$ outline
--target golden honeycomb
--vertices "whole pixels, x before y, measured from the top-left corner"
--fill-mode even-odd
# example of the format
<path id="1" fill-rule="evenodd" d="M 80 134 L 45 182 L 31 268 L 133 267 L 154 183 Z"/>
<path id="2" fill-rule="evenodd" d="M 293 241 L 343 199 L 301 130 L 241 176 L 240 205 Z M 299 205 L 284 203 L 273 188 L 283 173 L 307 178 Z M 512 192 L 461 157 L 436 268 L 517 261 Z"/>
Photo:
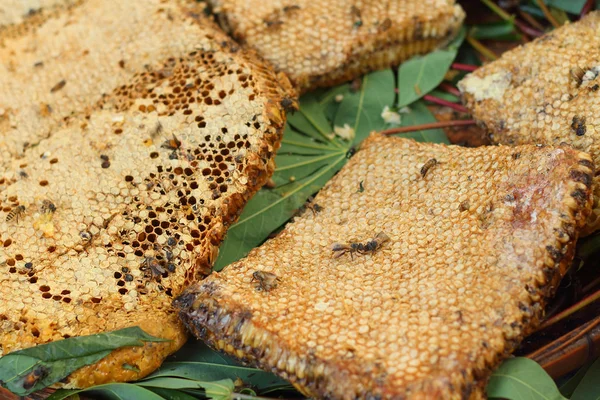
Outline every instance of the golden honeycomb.
<path id="1" fill-rule="evenodd" d="M 385 2 L 369 1 L 326 0 L 322 1 L 298 0 L 269 1 L 261 0 L 209 0 L 214 12 L 219 14 L 222 25 L 238 41 L 255 49 L 277 69 L 286 73 L 300 91 L 307 91 L 316 87 L 331 86 L 357 77 L 371 70 L 387 68 L 417 54 L 424 54 L 447 43 L 458 31 L 464 18 L 464 11 L 452 0 L 393 0 Z"/>
<path id="2" fill-rule="evenodd" d="M 252 251 L 248 256 L 189 288 L 175 302 L 184 321 L 194 334 L 216 348 L 289 380 L 309 397 L 346 399 L 365 398 L 457 399 L 480 398 L 491 372 L 539 322 L 547 298 L 552 295 L 571 262 L 578 230 L 590 212 L 593 165 L 589 155 L 568 148 L 534 146 L 465 148 L 423 143 L 372 134 L 343 169 L 325 187 L 313 201 L 323 208 L 318 212 L 305 211 L 274 238 Z M 363 243 L 363 252 L 332 252 L 347 243 Z M 382 231 L 389 239 L 369 249 L 368 243 Z"/>
<path id="3" fill-rule="evenodd" d="M 275 73 L 254 52 L 241 49 L 203 15 L 203 6 L 194 1 L 107 2 L 102 0 L 89 0 L 52 9 L 52 15 L 35 26 L 13 30 L 9 38 L 1 36 L 0 102 L 5 118 L 0 121 L 1 149 L 0 196 L 0 354 L 51 341 L 138 325 L 150 334 L 173 341 L 117 350 L 95 365 L 76 371 L 66 386 L 84 387 L 105 382 L 137 379 L 157 368 L 165 357 L 182 345 L 187 334 L 170 304 L 183 288 L 209 270 L 227 229 L 236 218 L 248 198 L 266 181 L 274 169 L 273 156 L 280 143 L 286 109 L 296 104 L 288 79 Z M 136 366 L 141 372 L 121 367 L 124 363 Z M 48 113 L 39 110 L 44 103 Z M 24 24 L 40 21 L 27 19 Z"/>
<path id="4" fill-rule="evenodd" d="M 600 12 L 592 12 L 580 21 L 565 25 L 529 43 L 504 53 L 501 58 L 471 73 L 459 83 L 465 105 L 470 109 L 475 119 L 488 131 L 493 142 L 508 145 L 532 143 L 555 145 L 566 143 L 579 150 L 589 152 L 597 165 L 600 161 L 600 91 L 600 77 Z M 594 179 L 594 200 L 593 211 L 583 233 L 588 234 L 600 228 L 600 181 L 597 175 Z"/>

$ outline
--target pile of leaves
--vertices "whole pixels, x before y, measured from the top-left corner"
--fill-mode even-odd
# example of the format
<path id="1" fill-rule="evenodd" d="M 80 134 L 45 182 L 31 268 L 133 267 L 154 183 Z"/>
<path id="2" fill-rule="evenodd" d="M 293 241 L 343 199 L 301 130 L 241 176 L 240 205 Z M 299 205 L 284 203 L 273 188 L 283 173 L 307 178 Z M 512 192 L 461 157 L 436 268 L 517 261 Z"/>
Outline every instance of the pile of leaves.
<path id="1" fill-rule="evenodd" d="M 354 82 L 306 94 L 301 98 L 299 111 L 289 117 L 276 161 L 277 168 L 269 186 L 261 189 L 247 205 L 237 223 L 230 228 L 215 266 L 219 270 L 242 257 L 273 235 L 303 207 L 307 200 L 340 170 L 371 131 L 389 131 L 437 122 L 431 104 L 441 104 L 454 111 L 452 117 L 468 124 L 466 111 L 459 103 L 455 86 L 468 70 L 476 68 L 483 60 L 496 58 L 495 46 L 513 46 L 551 30 L 554 24 L 575 18 L 593 2 L 584 0 L 547 0 L 545 5 L 539 0 L 523 1 L 509 13 L 490 0 L 482 0 L 493 22 L 467 26 L 448 47 L 404 62 L 399 68 L 373 72 Z M 57 390 L 48 399 L 58 400 L 81 395 L 89 398 L 134 399 L 174 399 L 188 400 L 200 398 L 231 399 L 302 397 L 289 383 L 267 372 L 240 366 L 227 357 L 213 351 L 200 342 L 192 340 L 153 374 L 138 382 L 105 384 L 82 390 Z M 59 381 L 81 366 L 93 364 L 116 348 L 124 346 L 140 346 L 147 341 L 161 341 L 136 328 L 127 329 L 96 335 L 72 338 L 12 353 L 0 359 L 0 383 L 18 395 L 26 395 Z M 489 398 L 524 399 L 581 399 L 600 398 L 600 361 L 587 364 L 558 386 L 539 364 L 526 357 L 517 357 L 505 361 L 491 377 L 487 389 Z M 576 272 L 589 271 L 594 259 L 600 252 L 600 234 L 584 239 L 579 245 Z M 450 144 L 442 128 L 408 131 L 401 135 L 419 141 Z M 586 305 L 576 303 L 562 309 L 577 311 Z M 121 368 L 135 370 L 137 366 L 125 364 Z"/>

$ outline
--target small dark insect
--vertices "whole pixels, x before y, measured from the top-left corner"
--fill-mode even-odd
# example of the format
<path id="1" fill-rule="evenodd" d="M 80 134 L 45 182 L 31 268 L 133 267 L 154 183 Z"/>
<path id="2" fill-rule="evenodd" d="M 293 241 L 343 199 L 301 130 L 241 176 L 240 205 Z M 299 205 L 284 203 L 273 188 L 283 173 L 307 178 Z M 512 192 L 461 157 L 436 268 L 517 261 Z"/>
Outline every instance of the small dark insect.
<path id="1" fill-rule="evenodd" d="M 308 199 L 304 206 L 306 210 L 307 209 L 310 210 L 313 214 L 314 215 L 318 214 L 319 212 L 323 210 L 323 207 L 318 204 L 314 202 L 314 198 L 312 196 L 308 198 Z"/>
<path id="2" fill-rule="evenodd" d="M 256 290 L 261 290 L 267 292 L 273 289 L 277 286 L 277 282 L 282 280 L 277 277 L 274 273 L 262 271 L 256 271 L 252 274 L 252 278 L 251 282 L 258 281 L 257 285 L 255 286 Z"/>
<path id="3" fill-rule="evenodd" d="M 40 208 L 41 212 L 45 214 L 48 213 L 53 213 L 56 211 L 56 207 L 54 203 L 48 200 L 43 200 L 42 204 Z"/>
<path id="4" fill-rule="evenodd" d="M 300 6 L 296 5 L 291 5 L 283 7 L 283 11 L 286 12 L 288 12 L 300 9 Z"/>
<path id="5" fill-rule="evenodd" d="M 64 79 L 60 81 L 55 85 L 51 88 L 50 92 L 53 93 L 62 89 L 66 84 L 66 79 L 65 81 Z"/>
<path id="6" fill-rule="evenodd" d="M 163 131 L 163 127 L 160 121 L 158 121 L 155 126 L 150 132 L 150 137 L 153 139 L 157 137 Z"/>
<path id="7" fill-rule="evenodd" d="M 41 380 L 48 376 L 49 372 L 49 369 L 41 365 L 34 369 L 24 377 L 23 384 L 23 388 L 27 390 L 33 387 Z"/>
<path id="8" fill-rule="evenodd" d="M 350 11 L 351 15 L 353 18 L 355 22 L 353 23 L 353 27 L 356 28 L 362 26 L 362 22 L 361 13 L 359 9 L 356 6 L 352 5 Z"/>
<path id="9" fill-rule="evenodd" d="M 146 277 L 154 279 L 160 281 L 160 276 L 166 272 L 166 271 L 156 258 L 152 257 L 146 257 L 140 266 L 140 270 L 144 272 Z"/>
<path id="10" fill-rule="evenodd" d="M 346 153 L 346 158 L 349 159 L 356 153 L 356 149 L 353 145 Z"/>
<path id="11" fill-rule="evenodd" d="M 180 148 L 182 143 L 174 134 L 172 135 L 172 139 L 165 141 L 160 147 L 165 148 L 171 150 L 176 150 Z"/>
<path id="12" fill-rule="evenodd" d="M 575 81 L 577 85 L 578 86 L 582 85 L 581 84 L 586 71 L 580 67 L 575 67 L 570 70 L 570 74 L 571 76 Z"/>
<path id="13" fill-rule="evenodd" d="M 277 27 L 283 24 L 283 22 L 279 20 L 265 20 L 264 22 L 266 26 L 270 28 L 271 27 Z"/>
<path id="14" fill-rule="evenodd" d="M 572 120 L 571 129 L 575 132 L 577 136 L 581 136 L 585 135 L 586 131 L 586 119 L 587 118 L 583 117 L 574 116 Z"/>
<path id="15" fill-rule="evenodd" d="M 379 27 L 379 30 L 382 31 L 387 31 L 391 26 L 391 20 L 388 18 L 386 18 L 381 24 Z"/>
<path id="16" fill-rule="evenodd" d="M 362 85 L 362 81 L 361 78 L 357 78 L 353 80 L 350 85 L 350 90 L 353 92 L 357 92 L 361 89 Z"/>
<path id="17" fill-rule="evenodd" d="M 43 66 L 44 65 L 43 61 L 37 61 L 39 62 L 34 63 L 34 67 L 38 68 Z"/>
<path id="18" fill-rule="evenodd" d="M 352 260 L 354 253 L 362 254 L 373 253 L 377 250 L 386 242 L 391 239 L 383 232 L 379 232 L 374 238 L 370 240 L 365 243 L 355 243 L 353 242 L 344 244 L 338 243 L 334 243 L 332 246 L 332 251 L 335 253 L 334 258 L 338 258 L 346 253 L 350 253 Z"/>
<path id="19" fill-rule="evenodd" d="M 435 158 L 431 158 L 433 159 L 430 159 L 421 167 L 420 172 L 421 176 L 424 178 L 428 172 L 431 168 L 438 164 L 438 162 Z"/>
<path id="20" fill-rule="evenodd" d="M 360 181 L 359 184 L 359 190 L 358 188 L 357 193 L 363 193 L 365 189 L 364 188 L 363 181 Z"/>
<path id="21" fill-rule="evenodd" d="M 18 173 L 18 175 L 22 178 L 28 178 L 28 174 L 25 171 L 21 170 Z"/>
<path id="22" fill-rule="evenodd" d="M 14 219 L 18 224 L 19 219 L 23 214 L 25 211 L 25 206 L 21 205 L 19 205 L 14 209 L 9 212 L 6 218 L 6 222 L 9 222 Z"/>

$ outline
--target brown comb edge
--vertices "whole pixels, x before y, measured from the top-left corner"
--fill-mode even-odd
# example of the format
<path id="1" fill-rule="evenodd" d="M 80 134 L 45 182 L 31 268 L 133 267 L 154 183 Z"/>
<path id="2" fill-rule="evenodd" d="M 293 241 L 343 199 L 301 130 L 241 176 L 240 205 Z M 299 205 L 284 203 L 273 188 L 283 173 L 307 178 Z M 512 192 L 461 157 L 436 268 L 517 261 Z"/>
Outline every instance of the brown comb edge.
<path id="1" fill-rule="evenodd" d="M 193 334 L 214 348 L 239 359 L 242 363 L 270 371 L 289 381 L 305 395 L 332 398 L 358 397 L 363 398 L 399 395 L 381 388 L 381 393 L 371 393 L 363 390 L 360 377 L 350 376 L 333 363 L 318 359 L 313 355 L 302 355 L 286 348 L 285 343 L 279 342 L 276 334 L 252 323 L 252 313 L 243 305 L 232 303 L 227 299 L 219 299 L 219 288 L 213 281 L 196 287 L 192 287 L 173 302 L 184 323 Z M 555 238 L 553 245 L 548 245 L 544 269 L 525 286 L 529 294 L 529 304 L 520 303 L 519 307 L 523 312 L 521 321 L 503 327 L 503 334 L 506 342 L 504 351 L 486 359 L 480 358 L 474 367 L 460 371 L 456 379 L 441 381 L 421 381 L 403 388 L 407 395 L 445 397 L 456 396 L 459 392 L 463 398 L 480 397 L 487 383 L 490 372 L 514 351 L 525 337 L 535 329 L 542 319 L 546 303 L 554 294 L 561 279 L 568 269 L 573 258 L 578 231 L 584 224 L 591 210 L 591 181 L 595 170 L 590 155 L 576 151 L 577 162 L 569 171 L 568 194 L 562 202 L 566 210 L 561 216 L 560 224 L 554 228 Z"/>
<path id="2" fill-rule="evenodd" d="M 495 144 L 510 145 L 510 142 L 502 141 L 497 138 L 502 137 L 507 133 L 502 124 L 494 120 L 480 118 L 481 109 L 487 109 L 491 107 L 502 107 L 501 103 L 496 100 L 490 99 L 486 99 L 479 101 L 475 100 L 474 95 L 465 92 L 461 94 L 461 101 L 471 112 L 473 118 L 479 127 L 481 127 L 490 141 Z M 592 210 L 588 216 L 585 224 L 580 229 L 579 235 L 584 237 L 594 233 L 600 229 L 600 175 L 596 176 L 592 175 L 592 193 L 593 197 L 592 206 Z M 516 144 L 525 144 L 523 141 Z"/>

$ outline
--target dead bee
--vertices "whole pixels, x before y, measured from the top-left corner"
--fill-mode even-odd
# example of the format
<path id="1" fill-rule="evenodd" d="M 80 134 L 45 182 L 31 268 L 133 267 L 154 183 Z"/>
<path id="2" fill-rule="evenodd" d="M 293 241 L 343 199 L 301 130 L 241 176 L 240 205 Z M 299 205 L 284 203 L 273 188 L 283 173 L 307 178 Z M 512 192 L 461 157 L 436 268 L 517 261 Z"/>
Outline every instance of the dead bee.
<path id="1" fill-rule="evenodd" d="M 163 267 L 155 257 L 146 257 L 140 266 L 140 270 L 144 272 L 144 276 L 147 278 L 154 279 L 160 282 L 160 277 L 167 271 Z"/>
<path id="2" fill-rule="evenodd" d="M 363 25 L 361 14 L 361 12 L 356 6 L 352 5 L 350 10 L 351 16 L 352 16 L 354 20 L 353 26 L 354 28 L 358 28 Z"/>
<path id="3" fill-rule="evenodd" d="M 577 136 L 581 136 L 585 135 L 586 131 L 586 119 L 587 118 L 583 117 L 574 116 L 572 120 L 571 129 L 575 132 Z"/>
<path id="4" fill-rule="evenodd" d="M 429 170 L 433 167 L 440 163 L 434 158 L 430 158 L 421 168 L 420 171 L 421 176 L 424 178 Z"/>
<path id="5" fill-rule="evenodd" d="M 570 74 L 571 76 L 575 81 L 578 88 L 581 84 L 584 76 L 586 72 L 583 68 L 579 67 L 575 67 L 570 70 Z"/>
<path id="6" fill-rule="evenodd" d="M 257 281 L 256 289 L 261 290 L 267 292 L 273 289 L 277 286 L 277 282 L 281 280 L 274 273 L 262 271 L 256 271 L 252 274 L 252 278 L 251 282 Z"/>
<path id="7" fill-rule="evenodd" d="M 387 18 L 380 24 L 379 29 L 379 31 L 383 32 L 384 31 L 388 31 L 386 30 L 390 29 L 391 25 L 392 24 L 390 19 L 388 18 Z"/>
<path id="8" fill-rule="evenodd" d="M 180 148 L 182 143 L 177 137 L 176 137 L 174 133 L 172 139 L 165 141 L 160 147 L 165 148 L 171 150 L 176 150 Z"/>
<path id="9" fill-rule="evenodd" d="M 269 28 L 274 27 L 278 27 L 284 24 L 283 23 L 281 20 L 264 20 L 265 26 Z"/>
<path id="10" fill-rule="evenodd" d="M 22 387 L 27 390 L 35 386 L 38 382 L 48 376 L 49 372 L 48 368 L 41 365 L 35 368 L 24 377 Z"/>
<path id="11" fill-rule="evenodd" d="M 43 200 L 42 204 L 40 208 L 41 212 L 45 214 L 49 213 L 53 213 L 56 211 L 56 207 L 54 203 L 48 200 Z"/>
<path id="12" fill-rule="evenodd" d="M 23 214 L 25 211 L 25 206 L 21 205 L 19 205 L 14 209 L 9 212 L 6 218 L 6 222 L 9 222 L 14 219 L 18 224 L 19 219 Z"/>
<path id="13" fill-rule="evenodd" d="M 354 242 L 345 244 L 335 243 L 332 246 L 332 251 L 335 253 L 334 258 L 338 258 L 346 253 L 350 253 L 352 260 L 354 253 L 362 254 L 373 253 L 377 250 L 386 242 L 391 239 L 383 232 L 379 232 L 374 238 L 370 240 L 365 243 L 354 243 Z"/>
<path id="14" fill-rule="evenodd" d="M 51 93 L 53 93 L 60 90 L 61 89 L 65 86 L 67 82 L 63 79 L 53 86 L 50 90 Z"/>
<path id="15" fill-rule="evenodd" d="M 319 213 L 324 208 L 315 202 L 314 203 L 314 199 L 312 196 L 308 198 L 308 199 L 304 206 L 306 210 L 307 209 L 309 210 L 315 215 Z"/>

